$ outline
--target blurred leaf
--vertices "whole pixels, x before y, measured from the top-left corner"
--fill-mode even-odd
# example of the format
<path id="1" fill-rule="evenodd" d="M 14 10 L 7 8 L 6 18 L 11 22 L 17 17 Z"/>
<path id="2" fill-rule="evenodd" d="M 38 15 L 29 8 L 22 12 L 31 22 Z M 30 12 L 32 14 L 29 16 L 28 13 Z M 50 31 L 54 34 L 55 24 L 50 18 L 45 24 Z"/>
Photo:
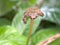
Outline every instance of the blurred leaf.
<path id="1" fill-rule="evenodd" d="M 15 6 L 18 0 L 0 0 L 0 16 L 1 16 L 12 10 L 12 7 Z"/>
<path id="2" fill-rule="evenodd" d="M 36 2 L 36 0 L 28 0 L 30 5 L 34 5 Z"/>
<path id="3" fill-rule="evenodd" d="M 13 26 L 19 30 L 21 35 L 22 34 L 24 33 L 24 35 L 27 35 L 29 30 L 30 24 L 30 20 L 27 21 L 27 24 L 24 24 L 22 20 L 22 15 L 23 17 L 24 10 L 21 10 L 20 8 L 20 12 L 17 14 L 16 15 L 13 20 L 12 22 L 12 26 Z M 38 17 L 34 22 L 34 24 L 32 33 L 34 33 L 38 26 L 41 20 L 41 17 Z"/>
<path id="4" fill-rule="evenodd" d="M 41 9 L 44 13 L 45 14 L 43 18 L 43 20 L 47 20 L 55 23 L 60 24 L 60 0 L 56 1 L 58 0 L 48 0 L 50 1 L 45 1 Z M 53 2 L 54 2 L 54 3 L 53 4 Z"/>
<path id="5" fill-rule="evenodd" d="M 8 26 L 4 26 L 0 27 L 0 45 L 25 45 L 26 39 L 26 37 L 22 35 L 19 34 L 18 29 L 17 31 L 14 27 Z"/>
<path id="6" fill-rule="evenodd" d="M 0 26 L 6 25 L 10 25 L 12 23 L 10 21 L 4 18 L 0 18 Z"/>
<path id="7" fill-rule="evenodd" d="M 20 0 L 19 4 L 20 2 L 19 6 L 20 4 L 20 8 L 25 9 L 31 6 L 36 4 L 36 0 Z"/>
<path id="8" fill-rule="evenodd" d="M 60 45 L 60 38 L 57 39 L 49 44 L 50 45 Z"/>
<path id="9" fill-rule="evenodd" d="M 60 32 L 58 28 L 54 27 L 56 28 L 52 28 L 42 29 L 35 34 L 34 35 L 31 39 L 32 42 L 31 45 L 35 45 L 41 42 L 54 35 L 55 34 L 56 34 Z"/>
<path id="10" fill-rule="evenodd" d="M 10 12 L 1 17 L 2 18 L 6 18 L 11 21 L 12 21 L 12 20 L 15 15 L 17 11 L 13 10 L 10 11 Z"/>

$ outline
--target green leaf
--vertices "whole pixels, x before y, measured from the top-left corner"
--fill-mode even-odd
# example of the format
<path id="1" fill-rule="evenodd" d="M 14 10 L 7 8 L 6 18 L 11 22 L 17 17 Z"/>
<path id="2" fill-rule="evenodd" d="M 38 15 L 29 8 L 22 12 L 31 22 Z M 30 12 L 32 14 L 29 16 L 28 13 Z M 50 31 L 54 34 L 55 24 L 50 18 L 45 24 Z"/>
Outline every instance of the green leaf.
<path id="1" fill-rule="evenodd" d="M 28 0 L 30 5 L 34 5 L 36 2 L 36 0 Z"/>
<path id="2" fill-rule="evenodd" d="M 6 25 L 10 25 L 12 23 L 10 21 L 4 18 L 0 18 L 0 26 Z"/>
<path id="3" fill-rule="evenodd" d="M 20 0 L 19 4 L 20 8 L 25 9 L 29 7 L 34 6 L 36 4 L 36 0 Z"/>
<path id="4" fill-rule="evenodd" d="M 44 13 L 45 14 L 43 18 L 43 20 L 45 20 L 53 22 L 60 25 L 60 0 L 56 1 L 58 0 L 47 0 L 49 1 L 46 0 L 43 5 L 41 9 Z M 54 2 L 54 3 L 53 4 L 53 2 Z"/>
<path id="5" fill-rule="evenodd" d="M 49 44 L 50 45 L 60 45 L 60 38 L 57 39 Z"/>
<path id="6" fill-rule="evenodd" d="M 27 35 L 29 31 L 30 25 L 30 20 L 27 21 L 27 24 L 24 24 L 22 20 L 22 16 L 25 14 L 23 14 L 24 12 L 25 11 L 20 9 L 20 12 L 17 14 L 16 15 L 13 20 L 12 22 L 12 26 L 13 26 L 19 30 L 21 35 L 22 34 L 24 33 L 24 35 Z M 32 33 L 34 33 L 38 26 L 41 20 L 41 17 L 38 17 L 38 18 L 34 20 L 33 30 Z"/>
<path id="7" fill-rule="evenodd" d="M 32 41 L 31 45 L 35 45 L 41 42 L 54 35 L 60 32 L 59 29 L 55 27 L 56 28 L 52 28 L 42 29 L 32 36 L 34 37 L 31 38 L 31 43 Z"/>
<path id="8" fill-rule="evenodd" d="M 13 1 L 15 0 L 0 0 L 0 16 L 1 16 L 12 10 L 12 7 L 16 5 L 17 1 L 18 0 Z"/>
<path id="9" fill-rule="evenodd" d="M 60 9 L 58 8 L 51 8 L 47 7 L 49 8 L 45 7 L 47 8 L 41 8 L 45 10 L 43 11 L 45 15 L 44 14 L 43 20 L 45 20 L 50 21 L 55 23 L 60 24 L 60 20 L 59 22 L 60 18 L 60 10 L 59 12 Z M 53 11 L 54 10 L 56 11 Z"/>
<path id="10" fill-rule="evenodd" d="M 22 35 L 19 34 L 18 29 L 17 31 L 14 27 L 8 26 L 4 26 L 0 27 L 0 45 L 25 45 L 26 41 L 26 37 Z"/>

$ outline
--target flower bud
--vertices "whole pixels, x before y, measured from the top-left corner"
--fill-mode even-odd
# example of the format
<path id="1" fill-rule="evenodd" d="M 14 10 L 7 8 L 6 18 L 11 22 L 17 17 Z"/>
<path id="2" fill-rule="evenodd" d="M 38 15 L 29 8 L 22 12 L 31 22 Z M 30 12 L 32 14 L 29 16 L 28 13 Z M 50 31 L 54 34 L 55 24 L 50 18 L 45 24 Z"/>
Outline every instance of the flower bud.
<path id="1" fill-rule="evenodd" d="M 31 19 L 35 19 L 39 16 L 43 16 L 43 14 L 40 9 L 39 11 L 39 8 L 35 7 L 31 7 L 27 9 L 26 10 L 23 17 L 23 21 L 25 24 L 27 20 L 25 19 L 28 17 Z"/>

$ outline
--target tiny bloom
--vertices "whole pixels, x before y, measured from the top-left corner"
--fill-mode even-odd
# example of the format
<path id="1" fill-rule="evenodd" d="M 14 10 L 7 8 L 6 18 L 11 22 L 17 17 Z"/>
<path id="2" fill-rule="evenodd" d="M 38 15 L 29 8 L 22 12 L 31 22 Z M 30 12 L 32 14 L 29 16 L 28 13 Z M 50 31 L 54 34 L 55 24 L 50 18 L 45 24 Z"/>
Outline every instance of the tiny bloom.
<path id="1" fill-rule="evenodd" d="M 23 18 L 23 22 L 26 23 L 27 23 L 27 17 L 31 18 L 29 19 L 34 19 L 38 17 L 39 16 L 43 16 L 43 13 L 40 11 L 42 10 L 40 10 L 36 7 L 30 7 L 32 8 L 28 8 L 25 12 Z"/>

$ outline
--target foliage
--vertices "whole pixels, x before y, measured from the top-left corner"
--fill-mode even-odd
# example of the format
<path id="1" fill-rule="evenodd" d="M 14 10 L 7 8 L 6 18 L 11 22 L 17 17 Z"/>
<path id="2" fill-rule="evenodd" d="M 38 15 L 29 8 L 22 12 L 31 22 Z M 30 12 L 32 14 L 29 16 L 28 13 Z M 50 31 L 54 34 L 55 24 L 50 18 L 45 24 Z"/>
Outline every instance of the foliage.
<path id="1" fill-rule="evenodd" d="M 12 10 L 12 8 L 15 4 L 16 6 L 17 0 L 16 1 L 10 0 L 0 0 L 0 16 L 1 16 Z"/>
<path id="2" fill-rule="evenodd" d="M 35 32 L 37 33 L 33 35 L 35 36 L 32 37 L 32 44 L 30 45 L 35 45 L 39 43 L 52 36 L 60 32 L 58 28 L 56 27 L 57 28 L 53 28 L 41 29 L 42 30 Z M 52 44 L 54 43 L 54 45 L 57 43 L 58 44 L 57 42 L 59 41 L 58 39 L 56 43 L 54 41 Z M 58 31 L 57 32 L 57 30 L 58 30 Z M 60 43 L 59 42 L 59 44 L 60 44 Z"/>
<path id="3" fill-rule="evenodd" d="M 11 25 L 11 23 L 8 19 L 2 18 L 0 18 L 0 26 L 7 25 Z"/>
<path id="4" fill-rule="evenodd" d="M 24 24 L 22 20 L 22 16 L 23 16 L 26 9 L 30 7 L 33 7 L 37 5 L 37 2 L 40 3 L 38 2 L 42 0 L 0 0 L 0 45 L 26 45 L 27 35 L 28 37 L 27 33 L 28 34 L 30 27 L 30 20 L 31 19 L 27 20 L 27 24 Z M 36 45 L 41 42 L 42 42 L 46 39 L 50 37 L 56 35 L 54 34 L 60 33 L 60 0 L 56 1 L 58 0 L 43 0 L 43 1 L 42 5 L 40 9 L 44 14 L 44 16 L 42 17 L 38 17 L 38 18 L 34 20 L 34 23 L 31 35 L 30 44 L 31 45 Z M 59 41 L 60 43 L 60 38 L 57 39 L 49 44 L 50 45 L 60 45 Z"/>
<path id="5" fill-rule="evenodd" d="M 26 39 L 26 37 L 22 35 L 19 35 L 18 29 L 17 31 L 14 27 L 13 27 L 6 25 L 8 26 L 4 26 L 0 27 L 0 45 L 25 45 Z"/>

